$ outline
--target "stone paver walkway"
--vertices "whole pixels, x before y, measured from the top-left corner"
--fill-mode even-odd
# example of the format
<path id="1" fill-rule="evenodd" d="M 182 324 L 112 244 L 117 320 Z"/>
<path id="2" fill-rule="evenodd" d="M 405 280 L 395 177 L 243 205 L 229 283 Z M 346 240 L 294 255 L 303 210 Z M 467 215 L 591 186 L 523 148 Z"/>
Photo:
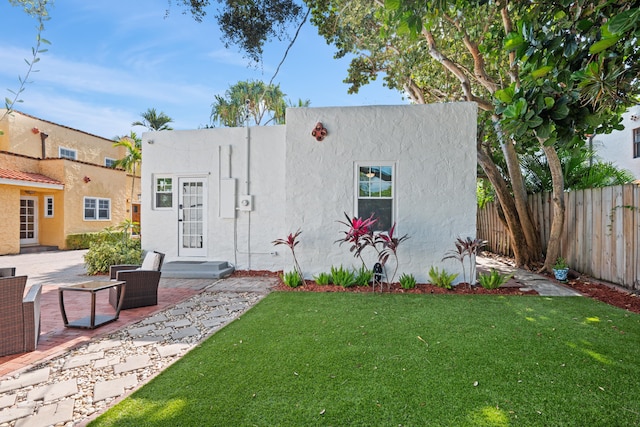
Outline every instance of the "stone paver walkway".
<path id="1" fill-rule="evenodd" d="M 83 425 L 162 371 L 207 337 L 242 314 L 267 294 L 276 283 L 274 278 L 231 278 L 218 281 L 205 288 L 203 292 L 116 332 L 92 340 L 72 350 L 0 380 L 0 426 L 34 427 Z"/>

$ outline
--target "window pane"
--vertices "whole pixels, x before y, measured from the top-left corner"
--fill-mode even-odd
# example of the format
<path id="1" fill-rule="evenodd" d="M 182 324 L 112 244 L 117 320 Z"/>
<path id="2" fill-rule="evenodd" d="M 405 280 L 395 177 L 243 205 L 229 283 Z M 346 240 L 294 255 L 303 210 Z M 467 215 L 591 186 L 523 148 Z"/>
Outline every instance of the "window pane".
<path id="1" fill-rule="evenodd" d="M 377 221 L 373 227 L 373 231 L 388 231 L 392 225 L 392 213 L 393 199 L 360 199 L 358 202 L 358 215 L 362 218 L 368 218 L 372 213 Z"/>

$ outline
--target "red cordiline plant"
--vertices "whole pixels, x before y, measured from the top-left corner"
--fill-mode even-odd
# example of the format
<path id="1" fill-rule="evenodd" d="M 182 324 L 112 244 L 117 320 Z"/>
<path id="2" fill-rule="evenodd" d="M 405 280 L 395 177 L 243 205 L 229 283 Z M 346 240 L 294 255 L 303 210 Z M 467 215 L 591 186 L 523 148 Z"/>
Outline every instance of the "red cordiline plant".
<path id="1" fill-rule="evenodd" d="M 285 245 L 289 247 L 292 253 L 294 264 L 294 268 L 295 272 L 299 275 L 301 282 L 304 283 L 304 279 L 303 274 L 297 259 L 295 252 L 295 247 L 300 243 L 298 238 L 302 231 L 299 228 L 295 233 L 291 233 L 284 239 L 277 239 L 272 242 L 273 246 L 281 245 Z"/>
<path id="2" fill-rule="evenodd" d="M 476 256 L 478 251 L 487 244 L 487 241 L 477 238 L 473 239 L 469 237 L 465 239 L 458 237 L 455 242 L 456 249 L 448 251 L 442 259 L 443 261 L 452 258 L 457 260 L 461 263 L 463 271 L 463 279 L 468 285 L 470 287 L 475 284 L 476 278 Z M 467 256 L 469 259 L 469 282 L 467 280 L 464 260 Z"/>
<path id="3" fill-rule="evenodd" d="M 384 269 L 384 275 L 388 284 L 392 283 L 398 269 L 398 263 L 397 250 L 400 243 L 409 238 L 407 234 L 399 238 L 394 235 L 396 225 L 395 222 L 389 231 L 376 234 L 373 233 L 371 227 L 377 220 L 372 215 L 366 219 L 350 217 L 345 213 L 346 221 L 337 221 L 348 227 L 348 231 L 343 231 L 344 235 L 342 239 L 337 240 L 340 244 L 347 243 L 351 244 L 350 251 L 354 253 L 354 257 L 359 257 L 366 269 L 366 265 L 361 255 L 364 248 L 371 247 L 376 251 L 377 255 L 378 261 Z M 396 264 L 393 274 L 390 279 L 386 272 L 386 263 L 391 256 L 395 257 Z M 382 247 L 379 250 L 378 246 Z"/>
<path id="4" fill-rule="evenodd" d="M 344 237 L 335 241 L 341 245 L 342 245 L 343 243 L 351 243 L 350 250 L 354 255 L 354 256 L 360 258 L 366 269 L 366 264 L 361 255 L 364 248 L 368 246 L 373 246 L 377 251 L 373 242 L 373 233 L 371 228 L 377 221 L 377 219 L 373 219 L 373 213 L 369 218 L 365 219 L 353 217 L 349 217 L 345 212 L 346 221 L 337 221 L 340 223 L 348 227 L 348 231 L 343 231 Z"/>

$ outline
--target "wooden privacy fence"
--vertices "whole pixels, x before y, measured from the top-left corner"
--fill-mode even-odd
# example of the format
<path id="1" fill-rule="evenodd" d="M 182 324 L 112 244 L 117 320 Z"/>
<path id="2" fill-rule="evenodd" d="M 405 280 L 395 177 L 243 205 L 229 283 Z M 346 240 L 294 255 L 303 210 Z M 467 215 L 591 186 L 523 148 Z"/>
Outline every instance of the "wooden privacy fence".
<path id="1" fill-rule="evenodd" d="M 561 242 L 561 253 L 572 269 L 592 277 L 617 284 L 631 290 L 640 290 L 640 186 L 629 184 L 625 185 L 574 191 L 564 194 L 566 209 L 564 227 Z M 490 251 L 509 256 L 513 255 L 510 239 L 506 228 L 498 217 L 497 202 L 493 202 L 478 210 L 477 225 L 477 236 L 489 242 L 487 247 Z M 550 193 L 540 193 L 529 196 L 529 203 L 545 249 L 548 242 L 553 212 L 553 204 Z"/>

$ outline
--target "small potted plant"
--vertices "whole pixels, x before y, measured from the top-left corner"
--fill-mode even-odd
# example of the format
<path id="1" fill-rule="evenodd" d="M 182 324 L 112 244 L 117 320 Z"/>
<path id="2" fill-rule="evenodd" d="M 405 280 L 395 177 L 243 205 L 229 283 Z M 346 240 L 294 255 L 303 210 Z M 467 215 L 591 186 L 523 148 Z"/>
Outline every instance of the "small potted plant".
<path id="1" fill-rule="evenodd" d="M 569 269 L 565 259 L 562 257 L 558 257 L 555 264 L 554 263 L 553 269 L 554 275 L 556 279 L 563 282 L 567 280 Z"/>

